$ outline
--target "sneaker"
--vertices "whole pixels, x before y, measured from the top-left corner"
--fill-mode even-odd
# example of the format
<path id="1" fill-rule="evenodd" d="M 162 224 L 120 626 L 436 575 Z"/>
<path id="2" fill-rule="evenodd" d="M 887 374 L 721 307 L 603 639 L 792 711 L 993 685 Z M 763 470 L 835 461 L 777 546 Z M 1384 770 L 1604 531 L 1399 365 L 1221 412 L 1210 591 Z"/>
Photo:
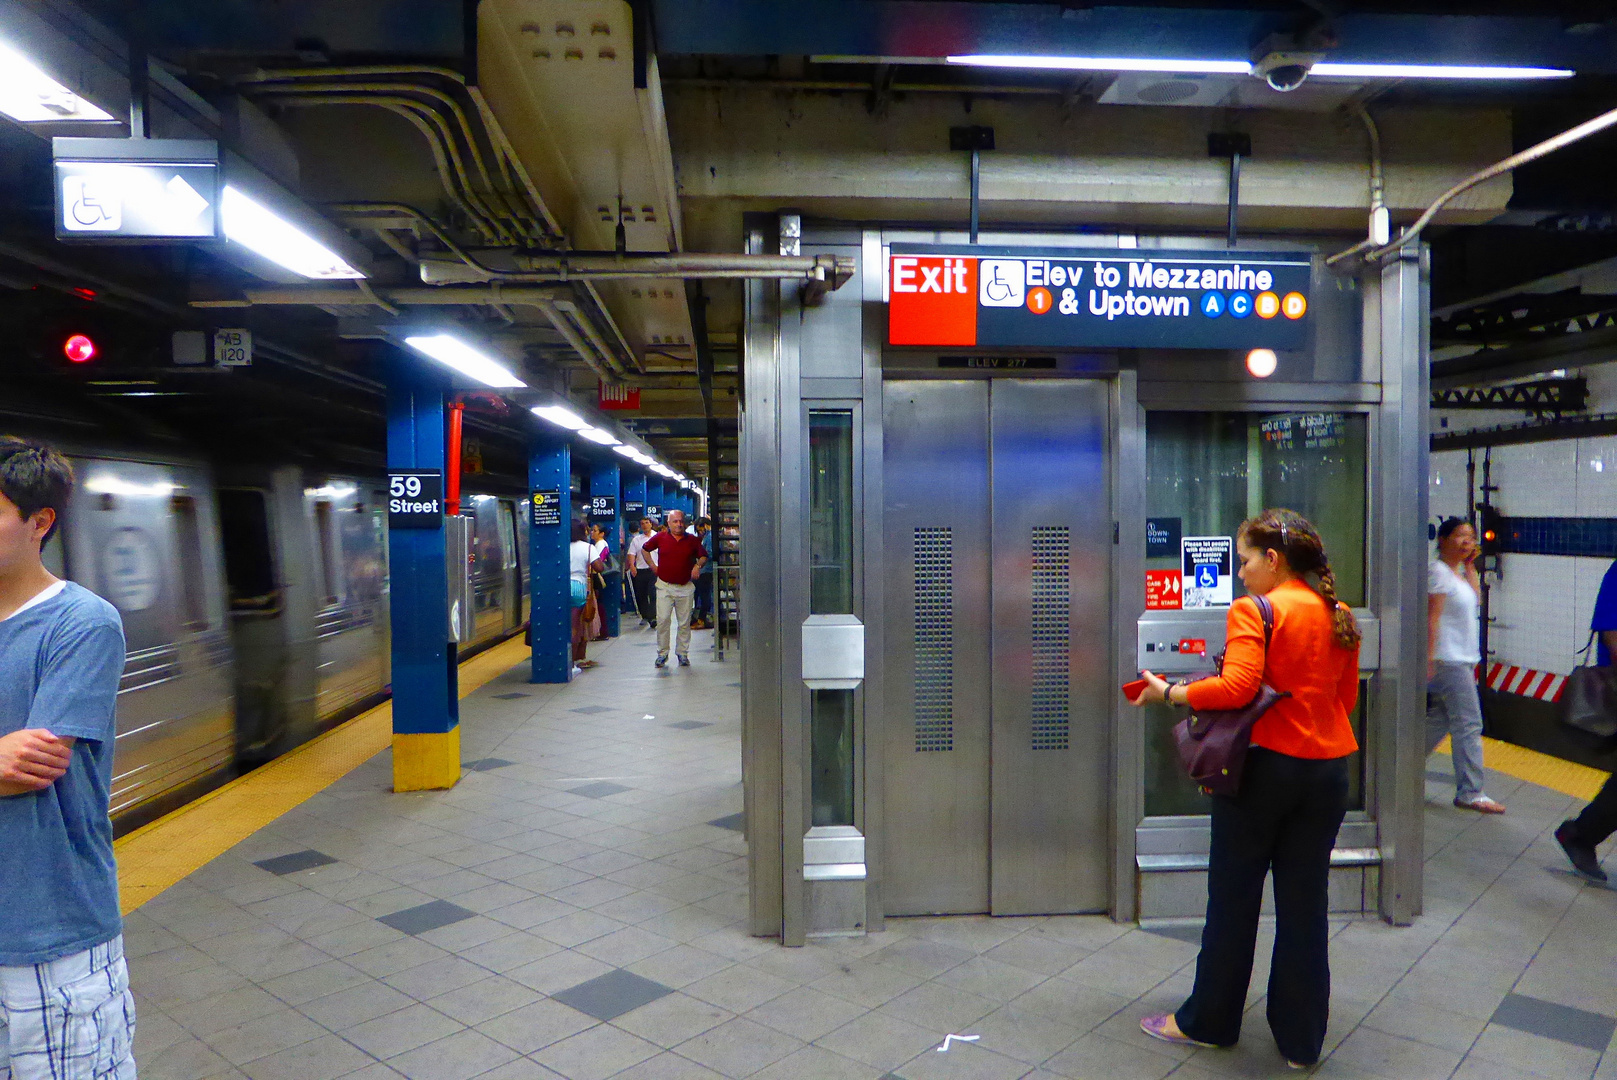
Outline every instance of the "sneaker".
<path id="1" fill-rule="evenodd" d="M 665 668 L 668 662 L 668 656 L 665 654 L 659 654 L 654 661 L 654 666 L 660 669 Z"/>
<path id="2" fill-rule="evenodd" d="M 689 658 L 684 655 L 677 656 L 679 667 L 689 667 L 691 666 Z"/>
<path id="3" fill-rule="evenodd" d="M 1604 883 L 1608 881 L 1608 876 L 1601 866 L 1594 848 L 1581 842 L 1576 836 L 1574 823 L 1566 820 L 1556 830 L 1554 836 L 1578 874 L 1593 881 Z"/>
<path id="4" fill-rule="evenodd" d="M 1478 795 L 1466 800 L 1454 799 L 1454 807 L 1470 810 L 1484 814 L 1496 815 L 1506 813 L 1506 807 L 1485 795 Z"/>

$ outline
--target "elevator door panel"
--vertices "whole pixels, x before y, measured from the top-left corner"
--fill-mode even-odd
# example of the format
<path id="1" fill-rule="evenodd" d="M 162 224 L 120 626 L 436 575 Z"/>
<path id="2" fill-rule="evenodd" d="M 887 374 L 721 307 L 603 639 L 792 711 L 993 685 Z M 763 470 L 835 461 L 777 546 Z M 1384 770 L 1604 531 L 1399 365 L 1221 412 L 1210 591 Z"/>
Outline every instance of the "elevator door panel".
<path id="1" fill-rule="evenodd" d="M 992 699 L 991 782 L 991 910 L 996 916 L 1106 910 L 1109 891 L 1109 775 L 1110 557 L 1112 534 L 1106 451 L 1108 441 L 1105 383 L 1077 380 L 993 380 L 991 400 Z"/>
<path id="2" fill-rule="evenodd" d="M 885 610 L 889 612 L 887 702 L 881 725 L 885 766 L 883 893 L 886 910 L 893 914 L 977 913 L 989 910 L 989 670 L 990 650 L 988 422 L 989 384 L 984 381 L 888 382 L 884 395 L 884 551 L 889 567 Z"/>

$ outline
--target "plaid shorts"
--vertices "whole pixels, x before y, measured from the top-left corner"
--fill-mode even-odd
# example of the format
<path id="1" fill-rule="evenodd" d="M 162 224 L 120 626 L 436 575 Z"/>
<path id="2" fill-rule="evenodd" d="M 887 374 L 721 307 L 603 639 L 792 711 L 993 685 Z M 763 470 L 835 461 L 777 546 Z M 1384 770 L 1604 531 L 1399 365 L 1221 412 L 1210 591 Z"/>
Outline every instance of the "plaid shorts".
<path id="1" fill-rule="evenodd" d="M 137 1080 L 133 1049 L 135 1012 L 120 936 L 100 946 L 46 963 L 24 966 L 0 966 L 0 1080 Z"/>

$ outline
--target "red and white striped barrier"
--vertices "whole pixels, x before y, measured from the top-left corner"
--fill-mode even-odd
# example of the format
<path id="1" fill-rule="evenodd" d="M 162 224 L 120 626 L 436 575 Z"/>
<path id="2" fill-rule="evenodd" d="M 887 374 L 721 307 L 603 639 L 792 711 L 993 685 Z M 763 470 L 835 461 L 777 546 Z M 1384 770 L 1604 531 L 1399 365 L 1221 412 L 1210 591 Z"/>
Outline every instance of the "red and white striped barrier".
<path id="1" fill-rule="evenodd" d="M 1565 675 L 1543 672 L 1500 662 L 1491 662 L 1487 669 L 1486 685 L 1497 692 L 1510 693 L 1547 702 L 1559 701 L 1566 679 Z"/>

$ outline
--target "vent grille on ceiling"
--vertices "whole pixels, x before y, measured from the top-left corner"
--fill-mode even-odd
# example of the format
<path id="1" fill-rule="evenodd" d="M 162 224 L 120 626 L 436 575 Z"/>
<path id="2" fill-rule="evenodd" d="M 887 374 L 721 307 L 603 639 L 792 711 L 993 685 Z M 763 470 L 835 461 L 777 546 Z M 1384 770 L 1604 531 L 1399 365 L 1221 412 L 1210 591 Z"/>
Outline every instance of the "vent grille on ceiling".
<path id="1" fill-rule="evenodd" d="M 1065 750 L 1069 748 L 1070 586 L 1070 529 L 1065 525 L 1032 528 L 1032 642 L 1031 737 L 1033 750 Z"/>
<path id="2" fill-rule="evenodd" d="M 952 528 L 946 527 L 917 527 L 913 533 L 914 645 L 914 710 L 916 751 L 949 751 L 953 749 L 953 663 Z"/>

